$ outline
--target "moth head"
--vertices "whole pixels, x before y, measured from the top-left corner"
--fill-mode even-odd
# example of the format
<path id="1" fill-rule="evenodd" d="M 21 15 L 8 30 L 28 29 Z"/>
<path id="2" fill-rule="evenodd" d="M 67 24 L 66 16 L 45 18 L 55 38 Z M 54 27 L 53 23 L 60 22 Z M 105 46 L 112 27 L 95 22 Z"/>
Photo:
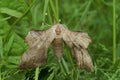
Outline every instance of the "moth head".
<path id="1" fill-rule="evenodd" d="M 56 34 L 59 35 L 61 34 L 61 29 L 60 25 L 55 25 L 57 26 L 55 30 Z"/>
<path id="2" fill-rule="evenodd" d="M 54 34 L 55 38 L 62 38 L 62 37 L 64 33 L 64 29 L 65 29 L 63 25 L 61 24 L 57 24 L 53 26 L 52 29 L 52 30 Z"/>

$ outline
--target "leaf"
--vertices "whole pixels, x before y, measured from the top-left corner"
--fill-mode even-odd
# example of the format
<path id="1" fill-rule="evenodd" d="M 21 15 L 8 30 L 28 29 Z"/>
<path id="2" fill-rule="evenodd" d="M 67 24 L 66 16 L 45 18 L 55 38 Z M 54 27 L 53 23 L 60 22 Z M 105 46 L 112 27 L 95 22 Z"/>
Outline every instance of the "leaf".
<path id="1" fill-rule="evenodd" d="M 12 17 L 5 17 L 7 18 L 0 19 L 0 21 L 5 21 L 10 19 Z"/>
<path id="2" fill-rule="evenodd" d="M 5 53 L 6 51 L 5 55 L 7 56 L 9 51 L 10 51 L 11 48 L 14 40 L 14 35 L 12 35 L 9 40 L 8 43 L 5 44 Z"/>
<path id="3" fill-rule="evenodd" d="M 117 54 L 119 58 L 120 56 L 120 43 L 118 43 L 117 48 Z"/>
<path id="4" fill-rule="evenodd" d="M 52 66 L 49 70 L 48 72 L 51 72 L 50 76 L 46 79 L 48 80 L 53 80 L 53 79 L 55 76 L 58 70 L 59 69 L 55 66 Z"/>
<path id="5" fill-rule="evenodd" d="M 3 58 L 3 46 L 2 37 L 0 35 L 0 57 Z"/>
<path id="6" fill-rule="evenodd" d="M 15 33 L 13 33 L 13 34 L 15 38 L 11 49 L 10 52 L 12 56 L 17 56 L 21 55 L 24 51 L 24 49 L 25 51 L 27 46 L 24 41 L 20 36 Z"/>
<path id="7" fill-rule="evenodd" d="M 12 69 L 10 68 L 14 69 L 18 67 L 17 65 L 10 64 L 6 64 L 5 67 L 7 68 L 9 68 Z"/>
<path id="8" fill-rule="evenodd" d="M 21 56 L 10 56 L 7 58 L 7 62 L 10 63 L 14 64 L 18 64 L 20 57 Z"/>
<path id="9" fill-rule="evenodd" d="M 64 68 L 64 71 L 66 71 L 66 73 L 69 73 L 69 68 L 67 63 L 63 57 L 62 59 L 62 64 Z"/>
<path id="10" fill-rule="evenodd" d="M 11 16 L 15 16 L 13 17 L 20 18 L 22 15 L 22 13 L 12 9 L 5 7 L 4 8 L 0 8 L 0 12 L 6 14 L 10 15 Z"/>

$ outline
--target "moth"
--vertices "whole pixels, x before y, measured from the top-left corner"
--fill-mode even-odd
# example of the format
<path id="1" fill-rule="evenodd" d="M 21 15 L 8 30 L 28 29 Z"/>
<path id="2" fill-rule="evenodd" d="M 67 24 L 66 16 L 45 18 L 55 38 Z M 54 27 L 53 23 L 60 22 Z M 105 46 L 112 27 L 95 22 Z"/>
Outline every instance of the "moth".
<path id="1" fill-rule="evenodd" d="M 47 58 L 47 55 L 48 49 L 51 43 L 53 45 L 53 49 L 58 60 L 60 63 L 63 51 L 64 43 L 66 43 L 68 47 L 69 47 L 72 52 L 72 54 L 74 57 L 76 61 L 79 68 L 86 69 L 88 71 L 92 72 L 93 70 L 93 65 L 92 60 L 87 50 L 88 46 L 91 41 L 91 40 L 87 33 L 80 31 L 72 31 L 66 28 L 61 24 L 57 24 L 53 26 L 50 29 L 46 30 L 39 30 L 35 31 L 35 30 L 29 32 L 26 37 L 25 39 L 28 44 L 29 48 L 27 50 L 22 56 L 20 61 L 19 66 L 20 69 L 33 68 L 39 67 L 46 62 Z"/>

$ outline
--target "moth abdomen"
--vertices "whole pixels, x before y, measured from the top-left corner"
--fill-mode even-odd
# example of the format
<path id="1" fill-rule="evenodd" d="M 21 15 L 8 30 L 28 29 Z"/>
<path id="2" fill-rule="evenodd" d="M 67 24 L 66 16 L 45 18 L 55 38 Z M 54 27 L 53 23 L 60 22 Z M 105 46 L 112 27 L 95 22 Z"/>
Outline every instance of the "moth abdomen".
<path id="1" fill-rule="evenodd" d="M 60 38 L 55 38 L 53 42 L 53 49 L 58 60 L 59 61 L 60 61 L 62 56 L 63 50 L 63 40 Z"/>

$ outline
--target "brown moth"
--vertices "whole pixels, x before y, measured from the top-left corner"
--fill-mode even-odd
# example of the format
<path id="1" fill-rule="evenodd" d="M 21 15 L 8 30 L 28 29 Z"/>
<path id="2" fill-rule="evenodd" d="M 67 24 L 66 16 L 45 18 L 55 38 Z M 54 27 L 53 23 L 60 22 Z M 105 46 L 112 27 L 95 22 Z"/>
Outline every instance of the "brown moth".
<path id="1" fill-rule="evenodd" d="M 21 69 L 30 68 L 34 68 L 39 67 L 44 63 L 46 62 L 47 56 L 47 52 L 50 45 L 51 43 L 53 46 L 53 48 L 56 56 L 59 62 L 61 61 L 62 54 L 63 50 L 63 46 L 64 42 L 68 45 L 72 52 L 72 53 L 76 60 L 78 67 L 81 68 L 86 69 L 88 71 L 92 72 L 93 70 L 93 65 L 90 55 L 88 53 L 87 48 L 89 44 L 91 41 L 91 40 L 87 33 L 79 31 L 71 31 L 67 29 L 61 24 L 57 24 L 55 25 L 51 28 L 47 30 L 30 31 L 26 37 L 26 39 L 25 39 L 29 46 L 29 47 L 26 52 L 22 55 L 22 57 L 20 61 L 19 68 Z"/>

